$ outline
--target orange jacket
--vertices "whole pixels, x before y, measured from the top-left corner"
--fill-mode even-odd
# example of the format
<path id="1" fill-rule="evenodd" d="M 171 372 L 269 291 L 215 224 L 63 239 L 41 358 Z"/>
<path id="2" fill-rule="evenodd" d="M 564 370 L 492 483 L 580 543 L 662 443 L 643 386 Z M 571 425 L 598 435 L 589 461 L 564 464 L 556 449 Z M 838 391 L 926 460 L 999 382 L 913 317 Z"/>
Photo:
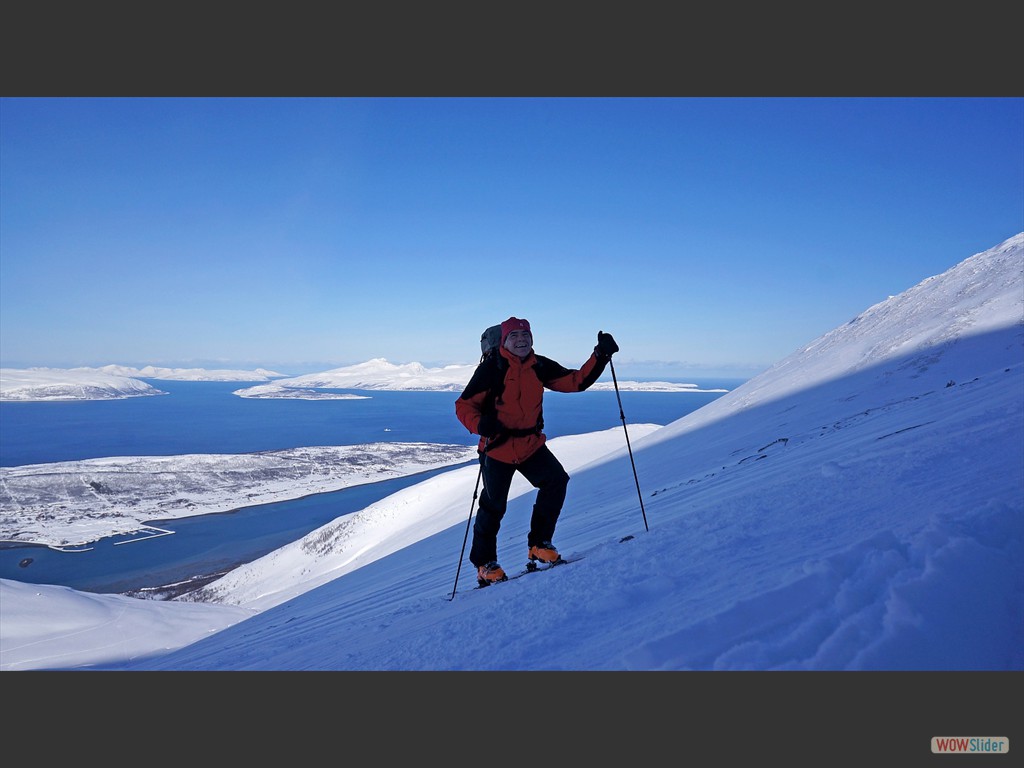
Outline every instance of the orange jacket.
<path id="1" fill-rule="evenodd" d="M 515 464 L 523 462 L 545 443 L 542 410 L 544 388 L 566 393 L 584 391 L 598 379 L 608 363 L 593 353 L 580 369 L 568 369 L 549 358 L 531 353 L 523 360 L 501 347 L 498 355 L 492 355 L 480 363 L 455 405 L 456 416 L 471 434 L 479 434 L 478 426 L 485 409 L 493 408 L 504 429 L 503 433 L 496 436 L 489 442 L 484 438 L 480 439 L 479 450 L 500 461 Z"/>

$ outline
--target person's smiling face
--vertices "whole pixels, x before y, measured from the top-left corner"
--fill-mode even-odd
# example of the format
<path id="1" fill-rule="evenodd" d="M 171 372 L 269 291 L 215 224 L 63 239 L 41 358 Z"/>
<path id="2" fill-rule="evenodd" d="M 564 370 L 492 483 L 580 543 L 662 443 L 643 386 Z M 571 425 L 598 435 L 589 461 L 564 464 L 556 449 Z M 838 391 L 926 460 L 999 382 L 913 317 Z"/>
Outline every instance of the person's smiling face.
<path id="1" fill-rule="evenodd" d="M 532 335 L 530 331 L 522 329 L 517 329 L 509 332 L 505 342 L 505 348 L 522 359 L 529 355 L 532 348 Z"/>

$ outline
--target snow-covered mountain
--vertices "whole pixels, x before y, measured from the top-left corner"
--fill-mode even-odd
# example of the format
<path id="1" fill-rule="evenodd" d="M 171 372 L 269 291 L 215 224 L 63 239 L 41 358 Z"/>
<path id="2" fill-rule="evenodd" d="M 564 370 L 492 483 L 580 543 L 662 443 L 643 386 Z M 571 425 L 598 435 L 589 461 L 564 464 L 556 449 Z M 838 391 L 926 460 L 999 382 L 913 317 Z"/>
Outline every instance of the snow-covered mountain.
<path id="1" fill-rule="evenodd" d="M 139 379 L 147 378 L 161 380 L 196 381 L 266 381 L 283 375 L 263 369 L 248 371 L 222 369 L 218 370 L 149 367 L 137 368 L 115 365 L 98 367 L 55 368 L 39 367 L 23 369 L 0 368 L 0 400 L 24 402 L 82 400 L 111 400 L 142 396 L 168 394 Z"/>
<path id="2" fill-rule="evenodd" d="M 241 586 L 216 595 L 221 604 L 158 601 L 149 641 L 137 610 L 130 625 L 115 622 L 139 601 L 3 582 L 3 669 L 94 667 L 139 670 L 604 670 L 1024 670 L 1024 232 L 872 307 L 789 356 L 767 371 L 695 412 L 576 466 L 555 542 L 574 564 L 477 591 L 464 555 L 477 471 L 472 465 L 443 473 L 377 503 L 347 524 L 337 520 L 319 531 L 322 548 L 296 546 L 249 569 L 249 577 L 270 585 L 287 582 L 290 599 L 261 610 Z M 534 493 L 520 485 L 511 499 L 498 541 L 501 563 L 512 572 L 522 560 Z M 187 629 L 175 640 L 172 604 L 179 604 Z M 203 636 L 194 609 L 211 608 Z M 1015 720 L 985 722 L 997 734 Z M 250 618 L 237 618 L 247 604 L 257 606 Z M 305 592 L 302 573 L 312 568 Z M 555 448 L 570 457 L 574 447 Z"/>
<path id="3" fill-rule="evenodd" d="M 251 371 L 159 368 L 151 366 L 136 368 L 114 365 L 92 368 L 57 369 L 53 368 L 0 369 L 0 400 L 17 401 L 43 401 L 127 398 L 146 395 L 168 394 L 138 379 L 144 378 L 185 381 L 275 381 L 242 388 L 232 393 L 240 397 L 258 399 L 297 399 L 320 400 L 355 399 L 362 396 L 322 390 L 343 389 L 389 391 L 438 391 L 461 392 L 477 365 L 450 365 L 430 369 L 419 363 L 393 364 L 380 357 L 358 364 L 342 367 L 320 373 L 291 377 L 263 369 Z M 664 392 L 700 392 L 725 390 L 706 390 L 688 383 L 623 381 L 617 383 L 621 390 Z M 601 381 L 592 386 L 595 391 L 613 389 L 613 383 Z"/>
<path id="4" fill-rule="evenodd" d="M 341 367 L 322 372 L 283 379 L 274 383 L 279 386 L 289 388 L 324 388 L 370 390 L 445 391 L 460 392 L 465 386 L 477 365 L 452 365 L 436 368 L 428 368 L 419 363 L 393 364 L 382 358 L 374 358 L 363 363 Z"/>
<path id="5" fill-rule="evenodd" d="M 3 368 L 0 372 L 0 399 L 7 401 L 24 401 L 110 400 L 141 396 L 161 395 L 168 394 L 138 379 L 110 372 L 101 372 L 96 370 L 40 368 L 21 369 Z"/>
<path id="6" fill-rule="evenodd" d="M 106 373 L 129 377 L 184 381 L 261 381 L 286 377 L 284 374 L 262 368 L 250 370 L 190 368 L 173 368 L 148 365 L 140 368 L 115 365 L 108 365 L 97 368 L 82 367 L 69 369 L 75 371 Z"/>
<path id="7" fill-rule="evenodd" d="M 323 372 L 282 379 L 271 384 L 237 390 L 234 394 L 245 397 L 287 397 L 290 393 L 301 392 L 311 393 L 318 389 L 337 389 L 462 392 L 476 368 L 476 364 L 468 365 L 455 364 L 436 368 L 428 368 L 419 363 L 393 364 L 380 357 L 355 365 L 342 367 Z M 611 390 L 617 383 L 620 390 L 659 392 L 701 392 L 725 390 L 704 390 L 694 384 L 659 381 L 649 382 L 627 381 L 618 382 L 602 381 L 591 386 L 594 391 Z"/>

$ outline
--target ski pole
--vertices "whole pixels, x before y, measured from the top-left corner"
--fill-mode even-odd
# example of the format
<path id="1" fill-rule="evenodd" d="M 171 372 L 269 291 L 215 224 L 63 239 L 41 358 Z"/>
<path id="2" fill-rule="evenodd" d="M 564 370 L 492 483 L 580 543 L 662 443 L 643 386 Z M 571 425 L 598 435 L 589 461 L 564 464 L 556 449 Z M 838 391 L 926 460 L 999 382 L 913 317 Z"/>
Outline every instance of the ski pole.
<path id="1" fill-rule="evenodd" d="M 481 454 L 480 461 L 480 469 L 478 474 L 471 504 L 461 552 L 459 560 L 454 584 L 452 594 L 448 601 L 454 600 L 456 592 L 459 575 L 467 541 L 474 510 L 477 498 L 483 467 L 483 457 Z"/>
<path id="2" fill-rule="evenodd" d="M 633 456 L 631 449 L 626 422 L 623 410 L 613 362 L 609 359 L 609 363 L 619 407 L 620 415 L 624 430 L 628 450 L 635 480 L 637 491 L 646 531 L 649 531 L 647 520 Z"/>

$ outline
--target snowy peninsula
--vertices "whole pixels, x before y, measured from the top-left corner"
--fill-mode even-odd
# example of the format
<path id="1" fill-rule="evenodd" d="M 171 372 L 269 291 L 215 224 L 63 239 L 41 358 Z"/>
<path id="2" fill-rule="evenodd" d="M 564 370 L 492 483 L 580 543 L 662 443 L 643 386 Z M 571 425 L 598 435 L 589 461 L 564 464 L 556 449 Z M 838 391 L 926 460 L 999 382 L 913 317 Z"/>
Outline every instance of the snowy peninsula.
<path id="1" fill-rule="evenodd" d="M 0 468 L 0 541 L 21 544 L 43 544 L 56 548 L 80 547 L 108 536 L 130 533 L 158 536 L 163 530 L 152 526 L 151 522 L 239 509 L 243 507 L 293 499 L 463 463 L 477 457 L 476 448 L 458 445 L 382 442 L 362 445 L 301 448 L 235 455 L 202 454 L 172 456 L 116 457 Z"/>

